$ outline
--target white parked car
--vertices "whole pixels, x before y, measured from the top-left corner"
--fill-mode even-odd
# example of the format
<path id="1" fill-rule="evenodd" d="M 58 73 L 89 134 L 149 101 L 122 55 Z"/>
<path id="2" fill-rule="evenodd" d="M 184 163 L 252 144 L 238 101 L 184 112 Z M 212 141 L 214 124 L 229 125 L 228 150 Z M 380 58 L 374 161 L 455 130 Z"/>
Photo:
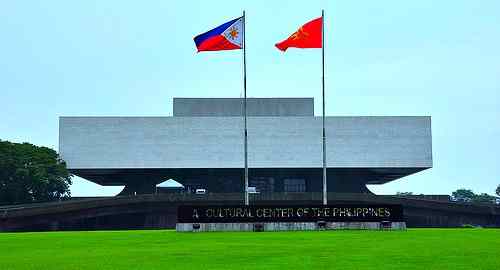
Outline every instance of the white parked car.
<path id="1" fill-rule="evenodd" d="M 260 192 L 258 192 L 256 187 L 248 187 L 247 190 L 249 194 L 257 194 Z"/>
<path id="2" fill-rule="evenodd" d="M 207 190 L 205 189 L 196 189 L 195 192 L 195 194 L 201 194 L 202 195 L 207 193 Z"/>

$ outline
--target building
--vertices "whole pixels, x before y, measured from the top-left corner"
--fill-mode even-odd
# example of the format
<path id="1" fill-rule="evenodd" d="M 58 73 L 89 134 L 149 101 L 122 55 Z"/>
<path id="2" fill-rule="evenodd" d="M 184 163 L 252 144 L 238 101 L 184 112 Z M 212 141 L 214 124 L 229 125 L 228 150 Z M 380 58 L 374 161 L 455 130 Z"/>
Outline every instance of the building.
<path id="1" fill-rule="evenodd" d="M 60 153 L 72 173 L 102 185 L 126 185 L 121 195 L 138 195 L 129 196 L 74 198 L 68 201 L 34 204 L 29 207 L 9 206 L 1 207 L 0 231 L 139 229 L 175 228 L 180 207 L 192 205 L 241 205 L 243 201 L 243 177 L 244 171 L 242 99 L 197 99 L 175 98 L 173 104 L 173 117 L 60 117 Z M 371 205 L 378 204 L 402 206 L 407 227 L 460 227 L 466 224 L 494 227 L 500 227 L 500 207 L 495 205 L 467 204 L 450 201 L 448 196 L 406 196 L 374 195 L 366 188 L 366 184 L 383 184 L 432 167 L 431 117 L 326 117 L 327 144 L 328 204 L 333 205 Z M 313 98 L 286 98 L 256 99 L 248 99 L 248 139 L 250 186 L 256 187 L 260 193 L 250 196 L 250 205 L 318 205 L 322 200 L 322 160 L 321 117 L 314 116 Z M 166 179 L 173 179 L 184 186 L 184 192 L 160 192 L 155 186 Z M 202 195 L 185 192 L 189 189 L 207 189 Z"/>
<path id="2" fill-rule="evenodd" d="M 173 98 L 173 117 L 60 117 L 60 153 L 72 173 L 101 185 L 125 185 L 122 195 L 130 194 L 154 193 L 155 185 L 170 177 L 191 190 L 202 188 L 211 193 L 236 193 L 244 191 L 243 98 Z M 432 167 L 431 119 L 427 116 L 327 116 L 326 121 L 328 191 L 340 193 L 370 193 L 366 184 L 383 184 Z M 322 141 L 321 136 L 322 118 L 314 115 L 314 100 L 310 98 L 247 98 L 249 186 L 255 186 L 260 193 L 289 193 L 322 192 Z"/>

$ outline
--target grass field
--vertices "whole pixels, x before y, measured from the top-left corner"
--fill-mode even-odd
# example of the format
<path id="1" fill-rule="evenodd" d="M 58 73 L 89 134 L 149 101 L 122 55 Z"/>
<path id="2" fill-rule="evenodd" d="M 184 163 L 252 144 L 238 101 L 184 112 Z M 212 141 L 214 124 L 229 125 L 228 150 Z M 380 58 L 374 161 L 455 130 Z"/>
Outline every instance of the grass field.
<path id="1" fill-rule="evenodd" d="M 500 269 L 500 230 L 486 229 L 414 229 L 406 231 L 330 231 L 315 232 L 237 233 L 177 233 L 173 231 L 134 231 L 88 232 L 10 233 L 0 233 L 0 270 L 19 269 L 42 269 L 46 270 L 67 269 L 261 269 L 434 269 Z"/>

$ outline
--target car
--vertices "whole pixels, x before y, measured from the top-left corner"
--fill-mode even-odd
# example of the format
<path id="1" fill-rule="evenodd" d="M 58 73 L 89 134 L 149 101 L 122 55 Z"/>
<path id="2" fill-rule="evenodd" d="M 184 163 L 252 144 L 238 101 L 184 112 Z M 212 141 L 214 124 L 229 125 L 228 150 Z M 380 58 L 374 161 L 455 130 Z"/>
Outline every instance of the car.
<path id="1" fill-rule="evenodd" d="M 251 194 L 257 194 L 261 192 L 258 192 L 256 187 L 248 187 L 247 190 L 248 193 Z"/>
<path id="2" fill-rule="evenodd" d="M 202 188 L 198 189 L 196 189 L 195 191 L 195 195 L 196 194 L 202 195 L 207 193 L 207 190 Z"/>

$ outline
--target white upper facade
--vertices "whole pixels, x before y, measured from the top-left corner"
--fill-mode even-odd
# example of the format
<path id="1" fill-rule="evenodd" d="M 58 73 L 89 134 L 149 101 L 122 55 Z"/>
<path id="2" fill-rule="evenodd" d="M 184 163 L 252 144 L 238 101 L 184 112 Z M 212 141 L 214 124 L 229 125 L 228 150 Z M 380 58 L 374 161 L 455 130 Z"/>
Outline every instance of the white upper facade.
<path id="1" fill-rule="evenodd" d="M 242 168 L 244 156 L 243 147 L 243 118 L 237 116 L 180 116 L 171 117 L 60 117 L 60 153 L 70 169 L 106 169 L 183 168 Z M 411 116 L 395 117 L 326 117 L 327 155 L 327 167 L 335 168 L 432 168 L 432 154 L 431 121 L 430 117 Z M 258 168 L 322 168 L 321 117 L 316 117 L 312 116 L 262 116 L 248 117 L 248 157 L 249 167 Z M 302 113 L 313 110 L 308 99 L 303 99 Z M 288 105 L 281 104 L 282 109 L 269 109 L 271 113 L 281 110 L 286 114 L 290 114 Z M 226 113 L 235 113 L 230 108 Z M 289 105 L 297 101 L 291 99 Z M 184 115 L 190 110 L 184 110 Z"/>

